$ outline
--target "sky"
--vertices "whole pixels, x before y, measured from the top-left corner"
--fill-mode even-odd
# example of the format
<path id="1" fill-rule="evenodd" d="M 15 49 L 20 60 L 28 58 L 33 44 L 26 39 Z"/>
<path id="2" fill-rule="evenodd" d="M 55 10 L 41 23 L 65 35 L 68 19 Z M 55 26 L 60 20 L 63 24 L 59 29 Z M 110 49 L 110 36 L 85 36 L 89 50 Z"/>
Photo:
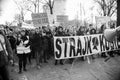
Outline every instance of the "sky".
<path id="1" fill-rule="evenodd" d="M 67 9 L 66 12 L 67 16 L 68 15 L 70 20 L 77 18 L 75 17 L 81 18 L 81 16 L 79 14 L 83 15 L 82 16 L 82 19 L 91 18 L 91 15 L 98 15 L 96 11 L 96 6 L 95 8 L 93 0 L 67 0 L 66 9 Z M 4 2 L 2 4 L 2 15 L 0 15 L 0 24 L 3 23 L 3 25 L 6 21 L 10 22 L 14 20 L 14 15 L 18 13 L 19 12 L 17 7 L 14 1 L 12 0 L 4 0 Z M 82 10 L 84 7 L 84 11 L 83 9 L 81 14 L 80 10 L 80 4 L 82 8 L 83 6 Z M 89 8 L 93 7 L 95 9 L 92 10 Z M 25 17 L 28 18 L 31 16 L 31 15 L 27 16 Z M 85 9 L 85 14 L 84 12 Z M 78 14 L 79 16 L 76 15 Z"/>
<path id="2" fill-rule="evenodd" d="M 2 5 L 2 12 L 0 13 L 2 13 L 0 17 L 0 24 L 3 23 L 7 22 L 6 21 L 10 22 L 13 21 L 14 17 L 15 14 L 18 13 L 17 7 L 13 1 L 14 0 L 7 0 L 3 2 Z"/>
<path id="3" fill-rule="evenodd" d="M 77 17 L 81 18 L 81 16 L 84 18 L 90 16 L 91 14 L 90 8 L 93 7 L 94 2 L 92 1 L 94 0 L 68 0 L 67 3 L 67 7 L 66 5 L 67 9 L 67 12 L 66 12 L 70 17 L 68 18 L 72 19 L 76 17 L 78 13 L 78 15 L 80 15 L 82 15 Z M 83 13 L 80 12 L 81 10 L 82 12 Z M 84 11 L 83 9 L 84 7 Z M 84 14 L 84 12 L 85 12 L 85 13 Z M 87 14 L 87 15 L 86 16 L 86 14 Z"/>

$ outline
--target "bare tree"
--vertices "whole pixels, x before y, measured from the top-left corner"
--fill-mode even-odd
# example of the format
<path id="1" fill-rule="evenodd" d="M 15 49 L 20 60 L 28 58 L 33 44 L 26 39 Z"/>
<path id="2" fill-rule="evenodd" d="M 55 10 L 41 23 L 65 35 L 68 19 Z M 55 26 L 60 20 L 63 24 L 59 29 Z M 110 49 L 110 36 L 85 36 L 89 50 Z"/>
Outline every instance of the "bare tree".
<path id="1" fill-rule="evenodd" d="M 46 0 L 48 7 L 49 5 L 50 13 L 53 14 L 53 12 L 54 0 L 52 1 L 53 0 L 48 0 L 48 3 Z"/>
<path id="2" fill-rule="evenodd" d="M 37 7 L 39 4 L 38 5 L 38 0 L 27 0 L 27 1 L 29 4 L 30 5 L 26 4 L 28 7 L 26 7 L 27 10 L 32 12 L 33 13 L 37 13 Z M 39 10 L 39 9 L 38 8 L 38 10 Z"/>
<path id="3" fill-rule="evenodd" d="M 47 5 L 49 7 L 50 11 L 51 14 L 53 14 L 54 0 L 22 0 L 23 3 L 16 4 L 20 6 L 22 4 L 22 7 L 24 7 L 24 10 L 26 10 L 32 12 L 32 13 L 37 13 L 37 12 L 39 13 L 39 6 L 41 2 L 42 4 Z M 14 2 L 17 3 L 17 2 Z M 15 0 L 14 0 L 15 1 Z M 20 5 L 19 5 L 20 4 Z M 38 10 L 38 11 L 37 11 Z"/>
<path id="4" fill-rule="evenodd" d="M 30 5 L 31 3 L 26 0 L 20 0 L 22 1 L 14 0 L 13 0 L 17 6 L 18 10 L 19 10 L 19 14 L 16 14 L 14 18 L 15 20 L 16 22 L 17 20 L 18 26 L 22 27 L 20 26 L 22 26 L 22 22 L 26 21 L 25 20 L 25 16 L 28 11 L 33 12 L 32 10 L 32 6 Z"/>
<path id="5" fill-rule="evenodd" d="M 48 6 L 50 10 L 50 14 L 53 14 L 53 9 L 55 0 L 41 0 L 38 2 L 40 2 L 47 5 Z"/>
<path id="6" fill-rule="evenodd" d="M 25 2 L 23 1 L 19 2 L 14 0 L 15 4 L 16 4 L 18 9 L 20 12 L 20 16 L 22 21 L 24 22 L 24 18 L 26 13 L 26 9 Z"/>
<path id="7" fill-rule="evenodd" d="M 111 17 L 117 10 L 117 0 L 93 0 L 97 3 L 99 3 L 97 4 L 101 7 L 100 8 L 98 11 L 100 15 L 105 16 L 110 16 Z"/>

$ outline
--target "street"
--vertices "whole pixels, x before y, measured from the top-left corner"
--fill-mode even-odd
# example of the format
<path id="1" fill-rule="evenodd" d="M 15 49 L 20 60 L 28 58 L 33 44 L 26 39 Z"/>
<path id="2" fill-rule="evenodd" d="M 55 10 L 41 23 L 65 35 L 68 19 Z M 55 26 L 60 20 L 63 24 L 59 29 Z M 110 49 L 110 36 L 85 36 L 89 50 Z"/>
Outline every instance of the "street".
<path id="1" fill-rule="evenodd" d="M 119 79 L 120 70 L 119 72 L 120 68 L 120 56 L 116 55 L 114 56 L 116 57 L 112 57 L 107 61 L 105 63 L 105 58 L 97 57 L 94 59 L 89 61 L 91 62 L 89 64 L 87 60 L 83 61 L 78 59 L 75 60 L 73 64 L 70 64 L 66 61 L 64 65 L 56 65 L 55 67 L 54 63 L 54 59 L 50 59 L 49 62 L 50 63 L 43 63 L 41 68 L 39 69 L 40 70 L 36 69 L 35 65 L 35 61 L 33 59 L 32 65 L 28 65 L 27 67 L 28 71 L 26 72 L 21 73 L 23 74 L 18 74 L 18 66 L 12 67 L 10 66 L 9 68 L 10 72 L 11 80 L 119 80 L 120 78 Z"/>

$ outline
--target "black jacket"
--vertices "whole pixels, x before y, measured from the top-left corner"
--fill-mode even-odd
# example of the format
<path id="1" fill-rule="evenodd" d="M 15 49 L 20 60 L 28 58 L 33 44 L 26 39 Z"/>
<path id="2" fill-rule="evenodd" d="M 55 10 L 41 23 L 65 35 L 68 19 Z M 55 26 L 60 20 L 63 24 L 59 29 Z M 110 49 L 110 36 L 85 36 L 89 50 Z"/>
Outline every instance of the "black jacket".
<path id="1" fill-rule="evenodd" d="M 30 42 L 31 48 L 38 51 L 39 50 L 41 50 L 43 45 L 42 46 L 43 41 L 42 40 L 42 36 L 40 34 L 34 33 L 36 34 L 32 34 L 34 35 L 30 38 Z"/>

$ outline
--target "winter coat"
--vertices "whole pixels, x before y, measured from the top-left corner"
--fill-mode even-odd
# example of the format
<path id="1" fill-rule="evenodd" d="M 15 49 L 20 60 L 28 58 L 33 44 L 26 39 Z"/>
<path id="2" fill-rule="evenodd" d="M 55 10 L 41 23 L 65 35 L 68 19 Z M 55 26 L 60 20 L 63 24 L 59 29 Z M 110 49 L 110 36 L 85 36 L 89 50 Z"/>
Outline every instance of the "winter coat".
<path id="1" fill-rule="evenodd" d="M 30 39 L 30 44 L 32 49 L 34 49 L 34 51 L 38 51 L 42 50 L 43 46 L 43 40 L 41 35 L 36 33 L 34 34 L 33 35 Z"/>
<path id="2" fill-rule="evenodd" d="M 30 45 L 28 36 L 23 36 L 25 37 L 21 37 L 21 40 L 17 40 L 17 54 L 23 54 L 26 53 L 24 54 L 30 53 L 31 49 L 30 51 Z"/>
<path id="3" fill-rule="evenodd" d="M 8 61 L 13 59 L 13 52 L 9 41 L 5 35 L 4 33 L 0 32 L 0 42 L 1 40 L 0 49 L 0 67 L 8 64 Z M 2 45 L 3 45 L 3 46 L 2 47 Z"/>
<path id="4" fill-rule="evenodd" d="M 13 36 L 7 36 L 9 41 L 11 45 L 12 50 L 16 49 L 16 38 Z"/>
<path id="5" fill-rule="evenodd" d="M 54 35 L 57 36 L 65 36 L 63 32 L 59 32 L 59 31 Z"/>

